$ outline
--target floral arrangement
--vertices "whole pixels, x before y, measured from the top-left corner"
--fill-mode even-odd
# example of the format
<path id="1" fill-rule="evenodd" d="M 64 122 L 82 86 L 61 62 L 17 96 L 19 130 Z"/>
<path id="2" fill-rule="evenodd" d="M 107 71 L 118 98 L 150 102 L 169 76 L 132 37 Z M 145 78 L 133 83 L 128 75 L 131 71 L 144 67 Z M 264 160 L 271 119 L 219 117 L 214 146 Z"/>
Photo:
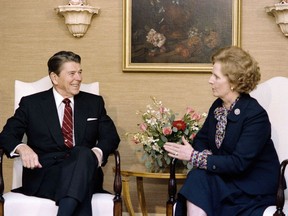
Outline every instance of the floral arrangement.
<path id="1" fill-rule="evenodd" d="M 169 166 L 171 159 L 168 155 L 168 153 L 164 150 L 163 146 L 167 141 L 171 142 L 180 143 L 183 135 L 187 140 L 191 142 L 197 133 L 200 129 L 202 125 L 202 120 L 206 117 L 206 113 L 200 114 L 193 109 L 189 107 L 186 110 L 186 112 L 182 118 L 176 121 L 176 114 L 170 109 L 164 106 L 161 101 L 159 101 L 154 97 L 152 97 L 153 105 L 147 105 L 147 110 L 144 112 L 139 111 L 135 114 L 141 115 L 143 122 L 139 124 L 140 131 L 135 133 L 129 133 L 126 135 L 132 135 L 132 139 L 133 143 L 143 145 L 143 160 L 145 161 L 145 165 L 148 170 L 152 172 L 159 172 Z"/>

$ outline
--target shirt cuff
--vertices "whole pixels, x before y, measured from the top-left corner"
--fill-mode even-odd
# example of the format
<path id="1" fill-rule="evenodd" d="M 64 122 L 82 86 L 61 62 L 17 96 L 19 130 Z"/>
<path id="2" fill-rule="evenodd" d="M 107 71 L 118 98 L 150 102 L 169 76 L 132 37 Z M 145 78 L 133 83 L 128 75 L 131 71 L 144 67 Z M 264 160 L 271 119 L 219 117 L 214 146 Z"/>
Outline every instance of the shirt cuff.
<path id="1" fill-rule="evenodd" d="M 201 152 L 193 150 L 191 156 L 191 158 L 190 163 L 191 163 L 193 167 L 203 169 L 207 169 L 207 157 L 210 155 L 212 155 L 212 152 L 208 150 L 205 149 L 205 150 Z"/>
<path id="2" fill-rule="evenodd" d="M 95 153 L 99 163 L 98 166 L 99 168 L 102 164 L 103 160 L 103 153 L 101 149 L 97 147 L 93 147 L 95 148 L 92 148 L 93 152 Z"/>
<path id="3" fill-rule="evenodd" d="M 27 144 L 21 143 L 19 144 L 14 148 L 12 152 L 10 152 L 10 156 L 13 157 L 20 156 L 18 155 L 20 154 L 16 153 L 16 149 L 21 145 L 25 145 Z"/>

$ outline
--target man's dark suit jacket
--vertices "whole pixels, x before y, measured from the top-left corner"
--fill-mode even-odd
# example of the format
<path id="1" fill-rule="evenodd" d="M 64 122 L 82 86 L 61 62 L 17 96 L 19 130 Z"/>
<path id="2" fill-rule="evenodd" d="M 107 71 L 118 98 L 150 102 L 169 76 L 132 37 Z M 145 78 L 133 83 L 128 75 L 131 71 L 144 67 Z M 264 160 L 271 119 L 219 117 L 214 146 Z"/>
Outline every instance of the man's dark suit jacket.
<path id="1" fill-rule="evenodd" d="M 214 116 L 214 111 L 217 107 L 222 106 L 222 102 L 219 98 L 213 103 L 210 109 L 206 120 L 202 128 L 195 137 L 194 144 L 195 149 L 199 151 L 206 149 L 212 150 L 213 155 L 209 156 L 207 162 L 207 171 L 221 176 L 226 179 L 230 179 L 235 185 L 243 191 L 249 194 L 255 195 L 268 194 L 276 194 L 279 169 L 279 161 L 271 136 L 271 125 L 267 113 L 259 104 L 256 100 L 247 94 L 243 94 L 230 112 L 227 117 L 227 126 L 224 140 L 219 150 L 215 143 L 215 134 L 217 121 Z"/>
<path id="2" fill-rule="evenodd" d="M 35 194 L 40 186 L 41 182 L 46 170 L 54 164 L 56 159 L 64 156 L 67 152 L 67 147 L 65 146 L 53 93 L 52 88 L 46 91 L 22 98 L 19 104 L 19 108 L 15 112 L 14 116 L 9 119 L 0 135 L 0 145 L 4 150 L 8 158 L 13 150 L 22 140 L 24 133 L 27 135 L 27 144 L 37 153 L 40 162 L 43 168 L 37 169 L 23 169 L 23 190 L 25 194 L 31 195 Z M 88 148 L 99 147 L 103 152 L 103 161 L 102 165 L 106 164 L 109 154 L 113 152 L 118 147 L 120 140 L 113 122 L 106 113 L 103 98 L 99 96 L 80 91 L 78 95 L 74 96 L 74 124 L 75 146 L 84 146 Z M 102 170 L 98 168 L 98 190 L 102 190 L 103 176 Z"/>

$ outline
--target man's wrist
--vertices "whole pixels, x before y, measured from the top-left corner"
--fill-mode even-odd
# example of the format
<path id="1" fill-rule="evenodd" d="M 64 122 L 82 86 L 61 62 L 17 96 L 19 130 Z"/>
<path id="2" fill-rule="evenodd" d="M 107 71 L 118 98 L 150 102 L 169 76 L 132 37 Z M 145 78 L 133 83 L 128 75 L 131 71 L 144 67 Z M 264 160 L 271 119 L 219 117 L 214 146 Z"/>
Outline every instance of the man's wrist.
<path id="1" fill-rule="evenodd" d="M 18 147 L 22 145 L 26 145 L 28 144 L 21 143 L 19 144 L 10 152 L 10 156 L 12 157 L 19 156 L 19 152 L 17 150 Z"/>

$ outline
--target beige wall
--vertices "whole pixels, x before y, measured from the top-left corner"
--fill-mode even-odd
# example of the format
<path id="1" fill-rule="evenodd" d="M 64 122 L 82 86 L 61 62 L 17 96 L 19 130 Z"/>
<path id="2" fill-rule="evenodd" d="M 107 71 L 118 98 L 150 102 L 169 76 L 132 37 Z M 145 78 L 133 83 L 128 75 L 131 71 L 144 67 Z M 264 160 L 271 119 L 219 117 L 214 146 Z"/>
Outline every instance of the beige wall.
<path id="1" fill-rule="evenodd" d="M 35 81 L 47 74 L 46 64 L 47 60 L 51 55 L 60 50 L 71 50 L 82 55 L 82 64 L 84 72 L 84 82 L 99 81 L 101 94 L 105 99 L 108 112 L 115 122 L 122 140 L 120 147 L 122 165 L 126 166 L 139 161 L 135 154 L 136 146 L 127 141 L 124 134 L 136 130 L 136 124 L 140 121 L 135 114 L 136 110 L 145 108 L 146 104 L 150 103 L 150 96 L 155 96 L 162 100 L 165 104 L 176 111 L 181 112 L 189 105 L 200 111 L 206 111 L 213 100 L 207 80 L 210 74 L 192 73 L 122 73 L 122 0 L 89 0 L 90 4 L 101 8 L 101 13 L 93 19 L 92 24 L 84 37 L 79 39 L 75 38 L 68 32 L 63 19 L 54 13 L 54 7 L 68 3 L 63 0 L 52 0 L 46 1 L 26 0 L 24 1 L 2 1 L 0 9 L 0 42 L 1 46 L 0 53 L 1 76 L 0 95 L 0 128 L 4 125 L 7 118 L 13 114 L 14 80 L 19 79 L 25 81 Z M 275 23 L 275 18 L 265 12 L 264 7 L 278 2 L 278 0 L 242 0 L 242 47 L 249 51 L 259 61 L 262 72 L 262 82 L 274 76 L 288 76 L 288 62 L 285 57 L 288 49 L 288 38 L 284 37 L 279 28 Z M 166 181 L 145 180 L 145 187 L 149 212 L 165 213 L 164 205 L 167 199 L 167 188 Z M 5 180 L 11 178 L 11 162 L 5 158 Z M 131 191 L 135 210 L 139 211 L 136 199 L 134 180 L 131 180 Z M 6 182 L 6 191 L 10 189 L 10 184 Z M 107 174 L 106 181 L 111 181 L 111 176 Z M 111 190 L 111 184 L 106 183 L 107 189 Z M 105 171 L 110 171 L 110 166 Z"/>

